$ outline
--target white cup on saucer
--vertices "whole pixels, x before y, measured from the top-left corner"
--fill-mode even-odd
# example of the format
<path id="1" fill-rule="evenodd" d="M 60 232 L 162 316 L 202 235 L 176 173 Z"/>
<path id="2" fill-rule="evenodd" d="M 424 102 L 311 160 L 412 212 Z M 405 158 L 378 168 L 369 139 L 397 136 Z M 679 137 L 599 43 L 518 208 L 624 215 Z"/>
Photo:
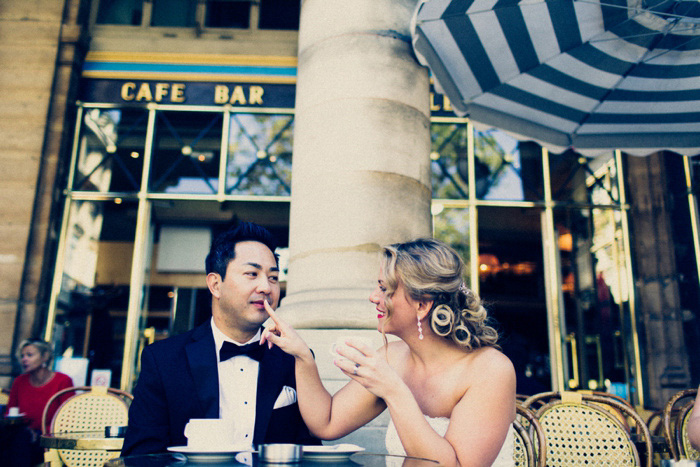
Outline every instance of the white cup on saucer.
<path id="1" fill-rule="evenodd" d="M 11 407 L 8 409 L 7 416 L 10 417 L 17 417 L 20 415 L 18 407 Z"/>
<path id="2" fill-rule="evenodd" d="M 185 428 L 184 433 L 187 439 L 187 449 L 192 451 L 209 452 L 226 450 L 234 444 L 234 439 L 235 429 L 233 420 L 215 419 L 190 419 Z"/>

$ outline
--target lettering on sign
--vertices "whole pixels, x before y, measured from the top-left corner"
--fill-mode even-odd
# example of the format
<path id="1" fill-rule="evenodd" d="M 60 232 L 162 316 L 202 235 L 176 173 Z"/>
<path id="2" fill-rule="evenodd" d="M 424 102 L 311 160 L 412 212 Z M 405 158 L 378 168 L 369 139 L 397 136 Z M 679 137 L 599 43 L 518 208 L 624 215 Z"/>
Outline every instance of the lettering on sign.
<path id="1" fill-rule="evenodd" d="M 431 112 L 435 111 L 439 111 L 441 110 L 451 112 L 453 111 L 450 100 L 445 96 L 441 95 L 437 95 L 433 92 L 430 92 L 430 108 Z"/>
<path id="2" fill-rule="evenodd" d="M 121 88 L 121 97 L 124 101 L 145 102 L 161 102 L 168 101 L 172 103 L 183 103 L 185 100 L 185 83 L 153 83 L 143 82 L 139 84 L 132 82 L 125 82 Z"/>
<path id="3" fill-rule="evenodd" d="M 215 96 L 214 101 L 216 104 L 249 105 L 263 105 L 263 98 L 264 89 L 260 86 L 254 85 L 248 86 L 248 93 L 246 94 L 243 86 L 239 85 L 235 85 L 232 90 L 226 85 L 215 85 Z"/>

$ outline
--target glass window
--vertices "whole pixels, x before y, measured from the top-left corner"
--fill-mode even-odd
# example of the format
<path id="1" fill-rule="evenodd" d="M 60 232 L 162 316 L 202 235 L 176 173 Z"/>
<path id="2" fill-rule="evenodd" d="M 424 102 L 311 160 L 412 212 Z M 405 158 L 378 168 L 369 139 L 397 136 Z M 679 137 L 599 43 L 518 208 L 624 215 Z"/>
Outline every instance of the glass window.
<path id="1" fill-rule="evenodd" d="M 470 226 L 469 219 L 469 208 L 445 208 L 440 204 L 434 204 L 432 209 L 434 237 L 452 246 L 460 255 L 466 265 L 464 278 L 467 284 L 470 284 L 469 271 L 470 258 L 469 237 Z"/>
<path id="2" fill-rule="evenodd" d="M 477 198 L 487 200 L 537 201 L 544 199 L 541 154 L 541 147 L 535 143 L 521 142 L 497 129 L 475 130 L 475 166 Z"/>
<path id="3" fill-rule="evenodd" d="M 500 337 L 500 344 L 504 352 L 513 362 L 517 378 L 517 393 L 528 395 L 549 390 L 551 386 L 551 370 L 549 356 L 548 333 L 542 241 L 541 210 L 536 208 L 480 207 L 478 212 L 479 266 L 480 295 L 489 314 L 495 321 Z"/>
<path id="4" fill-rule="evenodd" d="M 222 113 L 194 112 L 162 111 L 157 113 L 149 187 L 151 191 L 170 193 L 216 194 L 218 187 L 218 176 L 222 134 Z"/>
<path id="5" fill-rule="evenodd" d="M 301 0 L 262 0 L 260 4 L 259 29 L 299 30 L 299 24 Z"/>
<path id="6" fill-rule="evenodd" d="M 248 28 L 250 21 L 250 13 L 251 3 L 247 1 L 214 0 L 207 1 L 205 26 L 215 28 Z"/>
<path id="7" fill-rule="evenodd" d="M 148 115 L 147 111 L 139 109 L 94 109 L 86 108 L 83 113 L 73 187 L 74 190 L 103 192 L 136 192 L 140 189 Z"/>
<path id="8" fill-rule="evenodd" d="M 695 156 L 689 157 L 690 169 L 691 174 L 692 178 L 692 183 L 693 191 L 696 196 L 700 196 L 700 154 Z"/>
<path id="9" fill-rule="evenodd" d="M 568 389 L 586 389 L 608 391 L 629 398 L 631 376 L 629 369 L 631 359 L 628 355 L 624 339 L 627 308 L 628 293 L 625 281 L 625 264 L 620 232 L 619 217 L 613 209 L 555 209 L 554 213 L 562 281 L 562 291 L 569 369 Z"/>
<path id="10" fill-rule="evenodd" d="M 550 167 L 552 190 L 552 200 L 560 202 L 607 205 L 619 204 L 617 185 L 617 173 L 613 153 L 609 152 L 597 157 L 586 157 L 571 150 L 558 154 L 550 154 Z"/>
<path id="11" fill-rule="evenodd" d="M 436 199 L 468 199 L 468 166 L 467 162 L 468 150 L 468 127 L 466 123 L 459 122 L 455 123 L 431 123 L 431 140 L 432 196 Z"/>
<path id="12" fill-rule="evenodd" d="M 101 0 L 99 6 L 96 20 L 97 24 L 108 24 L 131 25 L 137 26 L 141 24 L 142 14 L 142 6 L 143 0 Z"/>
<path id="13" fill-rule="evenodd" d="M 57 355 L 63 355 L 86 359 L 89 364 L 88 371 L 97 368 L 112 370 L 112 387 L 119 387 L 125 331 L 132 255 L 136 226 L 137 203 L 126 200 L 118 203 L 113 201 L 72 201 L 70 208 L 66 242 L 64 268 L 57 302 L 54 335 Z M 80 385 L 85 382 L 75 382 Z"/>
<path id="14" fill-rule="evenodd" d="M 151 26 L 176 27 L 195 27 L 195 19 L 197 0 L 153 0 L 153 6 L 151 22 Z"/>
<path id="15" fill-rule="evenodd" d="M 672 239 L 669 239 L 674 250 L 677 287 L 682 315 L 684 340 L 687 349 L 697 349 L 700 345 L 700 294 L 697 259 L 695 250 L 693 229 L 697 231 L 700 225 L 693 225 L 690 209 L 692 209 L 688 199 L 688 188 L 686 183 L 684 162 L 682 157 L 677 154 L 666 152 L 663 159 L 666 171 L 665 178 L 669 180 L 665 194 L 668 200 L 668 216 L 671 227 Z M 697 352 L 689 351 L 688 356 L 693 381 L 700 381 L 700 357 Z M 691 174 L 694 178 L 694 192 L 698 203 L 698 185 L 700 181 L 698 166 L 700 157 L 689 158 Z M 691 173 L 695 166 L 695 174 Z"/>
<path id="16" fill-rule="evenodd" d="M 232 114 L 229 135 L 226 193 L 230 194 L 287 196 L 291 194 L 293 115 Z"/>

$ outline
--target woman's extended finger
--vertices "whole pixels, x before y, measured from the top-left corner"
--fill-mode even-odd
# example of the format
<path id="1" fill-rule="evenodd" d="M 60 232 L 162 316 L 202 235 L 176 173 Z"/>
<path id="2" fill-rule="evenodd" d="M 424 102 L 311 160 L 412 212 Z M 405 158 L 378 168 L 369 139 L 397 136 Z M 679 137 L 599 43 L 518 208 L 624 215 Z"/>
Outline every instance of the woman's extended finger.
<path id="1" fill-rule="evenodd" d="M 364 355 L 368 357 L 372 357 L 374 355 L 374 351 L 372 347 L 370 347 L 363 339 L 348 338 L 345 342 L 346 345 L 350 347 L 355 349 Z"/>
<path id="2" fill-rule="evenodd" d="M 280 325 L 280 320 L 276 314 L 276 313 L 272 308 L 268 302 L 266 298 L 264 301 L 263 299 L 264 307 L 270 317 L 276 325 Z"/>
<path id="3" fill-rule="evenodd" d="M 341 345 L 337 346 L 335 351 L 337 354 L 345 359 L 350 361 L 354 364 L 360 364 L 360 365 L 369 363 L 371 357 L 367 356 L 358 349 L 349 345 Z"/>

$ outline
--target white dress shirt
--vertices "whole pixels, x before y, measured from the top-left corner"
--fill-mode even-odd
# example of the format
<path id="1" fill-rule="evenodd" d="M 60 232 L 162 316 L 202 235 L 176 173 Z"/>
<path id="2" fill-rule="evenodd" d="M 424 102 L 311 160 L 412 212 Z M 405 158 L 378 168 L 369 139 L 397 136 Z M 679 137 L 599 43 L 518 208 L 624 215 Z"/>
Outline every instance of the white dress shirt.
<path id="1" fill-rule="evenodd" d="M 235 427 L 235 435 L 232 444 L 248 444 L 252 445 L 255 422 L 257 386 L 259 364 L 256 360 L 244 355 L 235 356 L 223 362 L 219 361 L 219 353 L 224 341 L 228 341 L 239 346 L 259 341 L 261 337 L 261 330 L 248 342 L 242 343 L 236 342 L 224 335 L 217 327 L 212 316 L 211 323 L 217 356 L 219 383 L 219 404 L 220 408 L 219 417 L 223 419 L 231 420 Z"/>

